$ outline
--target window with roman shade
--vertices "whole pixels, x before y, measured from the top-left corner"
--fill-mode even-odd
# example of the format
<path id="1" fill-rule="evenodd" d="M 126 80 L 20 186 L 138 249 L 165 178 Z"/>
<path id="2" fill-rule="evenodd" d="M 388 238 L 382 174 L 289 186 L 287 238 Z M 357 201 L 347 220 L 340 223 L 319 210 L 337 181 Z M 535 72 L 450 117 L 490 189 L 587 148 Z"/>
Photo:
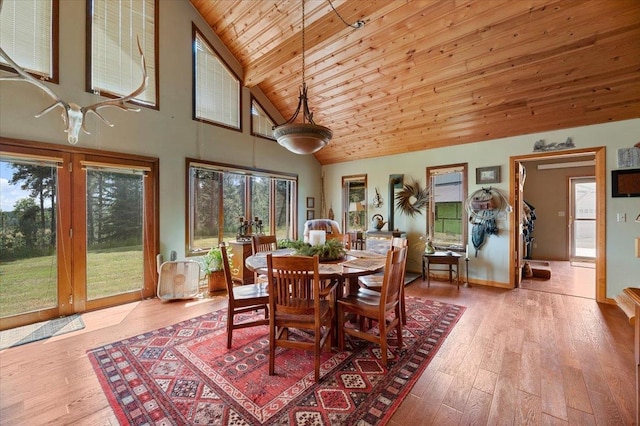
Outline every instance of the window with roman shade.
<path id="1" fill-rule="evenodd" d="M 0 15 L 0 44 L 5 52 L 19 65 L 27 71 L 47 81 L 58 83 L 58 58 L 57 54 L 58 34 L 58 0 L 3 0 L 2 11 Z M 4 67 L 9 64 L 0 57 L 0 64 Z"/>
<path id="2" fill-rule="evenodd" d="M 158 107 L 157 86 L 157 32 L 158 0 L 90 0 L 88 4 L 89 26 L 87 43 L 90 49 L 88 91 L 97 92 L 104 96 L 116 97 L 125 96 L 137 89 L 142 81 L 141 57 L 138 48 L 138 40 L 145 56 L 148 84 L 146 90 L 138 96 L 134 102 L 145 106 Z"/>
<path id="3" fill-rule="evenodd" d="M 275 123 L 261 106 L 255 99 L 252 99 L 251 108 L 251 134 L 273 140 L 275 140 L 273 129 Z"/>
<path id="4" fill-rule="evenodd" d="M 193 38 L 194 96 L 194 119 L 209 122 L 238 130 L 241 130 L 240 91 L 240 80 L 224 62 L 211 45 L 194 26 L 193 31 Z"/>

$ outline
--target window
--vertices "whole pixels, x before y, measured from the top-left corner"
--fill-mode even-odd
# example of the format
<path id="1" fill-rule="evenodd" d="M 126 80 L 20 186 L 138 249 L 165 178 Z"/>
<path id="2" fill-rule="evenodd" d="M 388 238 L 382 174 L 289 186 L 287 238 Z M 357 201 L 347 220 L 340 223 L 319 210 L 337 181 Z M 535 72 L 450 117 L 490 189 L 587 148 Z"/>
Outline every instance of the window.
<path id="1" fill-rule="evenodd" d="M 256 100 L 252 98 L 251 109 L 251 134 L 273 140 L 275 140 L 273 130 L 275 123 Z"/>
<path id="2" fill-rule="evenodd" d="M 239 232 L 240 217 L 250 222 L 261 221 L 262 231 L 266 234 L 275 234 L 278 239 L 294 239 L 296 226 L 295 220 L 297 185 L 297 177 L 267 171 L 239 168 L 232 166 L 191 159 L 187 159 L 188 185 L 187 254 L 196 254 L 218 245 L 219 242 L 235 240 Z M 251 232 L 259 232 L 255 223 Z"/>
<path id="3" fill-rule="evenodd" d="M 463 250 L 466 244 L 467 230 L 467 221 L 465 217 L 464 205 L 467 195 L 467 163 L 427 168 L 427 180 L 430 190 L 427 224 L 428 233 L 431 240 L 436 248 L 451 250 Z"/>
<path id="4" fill-rule="evenodd" d="M 87 72 L 90 77 L 87 82 L 87 91 L 98 92 L 103 96 L 118 97 L 128 95 L 140 86 L 142 79 L 141 59 L 137 44 L 139 39 L 145 58 L 148 81 L 146 90 L 137 97 L 135 103 L 147 106 L 158 107 L 157 86 L 158 71 L 156 54 L 158 35 L 157 30 L 158 0 L 91 0 L 87 10 L 90 27 L 87 31 L 87 44 L 90 49 Z"/>
<path id="5" fill-rule="evenodd" d="M 194 53 L 193 59 L 194 81 L 193 94 L 194 104 L 193 113 L 194 119 L 213 123 L 234 129 L 241 130 L 240 87 L 240 80 L 223 61 L 204 37 L 194 25 L 193 32 Z"/>
<path id="6" fill-rule="evenodd" d="M 0 44 L 6 53 L 23 68 L 38 77 L 42 77 L 47 81 L 58 83 L 58 12 L 59 0 L 4 0 L 0 17 Z M 4 59 L 0 58 L 0 64 L 7 65 Z"/>
<path id="7" fill-rule="evenodd" d="M 366 200 L 367 186 L 367 175 L 355 175 L 353 176 L 345 176 L 342 178 L 343 200 L 343 210 L 344 214 L 343 229 L 343 233 L 358 231 L 365 232 L 368 226 L 367 219 L 367 204 Z"/>

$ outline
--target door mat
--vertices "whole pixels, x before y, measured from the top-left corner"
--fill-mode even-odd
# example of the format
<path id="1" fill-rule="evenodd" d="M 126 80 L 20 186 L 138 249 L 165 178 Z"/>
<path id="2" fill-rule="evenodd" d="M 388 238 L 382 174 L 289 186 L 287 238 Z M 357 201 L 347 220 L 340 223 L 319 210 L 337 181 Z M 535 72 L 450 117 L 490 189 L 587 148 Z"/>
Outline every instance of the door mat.
<path id="1" fill-rule="evenodd" d="M 85 325 L 79 314 L 69 316 L 55 319 L 36 323 L 2 331 L 0 333 L 0 350 L 52 337 L 79 330 L 84 329 Z"/>

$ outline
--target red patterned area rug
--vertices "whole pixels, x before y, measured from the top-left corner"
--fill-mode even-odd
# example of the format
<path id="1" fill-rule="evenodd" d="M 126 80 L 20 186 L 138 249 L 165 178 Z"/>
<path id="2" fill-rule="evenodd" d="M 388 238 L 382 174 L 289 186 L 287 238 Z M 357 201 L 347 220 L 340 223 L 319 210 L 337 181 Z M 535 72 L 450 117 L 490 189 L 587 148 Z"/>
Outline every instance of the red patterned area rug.
<path id="1" fill-rule="evenodd" d="M 268 376 L 268 327 L 264 326 L 235 330 L 232 349 L 226 350 L 226 310 L 221 310 L 88 351 L 88 355 L 105 393 L 121 424 L 144 425 L 185 425 L 208 424 L 235 425 L 377 425 L 386 423 L 414 385 L 462 314 L 464 307 L 429 300 L 407 297 L 408 324 L 403 331 L 403 348 L 398 353 L 397 340 L 391 339 L 389 367 L 381 365 L 379 346 L 355 339 L 348 341 L 347 352 L 323 352 L 320 383 L 313 380 L 313 356 L 311 352 L 279 348 L 276 357 L 276 376 Z"/>

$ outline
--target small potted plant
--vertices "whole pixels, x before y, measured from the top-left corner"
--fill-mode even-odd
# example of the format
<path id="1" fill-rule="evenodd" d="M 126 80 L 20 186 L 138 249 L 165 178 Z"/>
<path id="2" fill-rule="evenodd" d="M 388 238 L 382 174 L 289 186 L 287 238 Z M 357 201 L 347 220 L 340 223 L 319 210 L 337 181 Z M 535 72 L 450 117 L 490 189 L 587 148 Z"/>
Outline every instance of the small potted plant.
<path id="1" fill-rule="evenodd" d="M 225 290 L 226 286 L 225 277 L 222 264 L 222 257 L 221 248 L 217 247 L 212 247 L 203 258 L 203 271 L 208 280 L 208 287 L 209 293 Z M 232 254 L 227 247 L 227 252 L 230 265 Z"/>

